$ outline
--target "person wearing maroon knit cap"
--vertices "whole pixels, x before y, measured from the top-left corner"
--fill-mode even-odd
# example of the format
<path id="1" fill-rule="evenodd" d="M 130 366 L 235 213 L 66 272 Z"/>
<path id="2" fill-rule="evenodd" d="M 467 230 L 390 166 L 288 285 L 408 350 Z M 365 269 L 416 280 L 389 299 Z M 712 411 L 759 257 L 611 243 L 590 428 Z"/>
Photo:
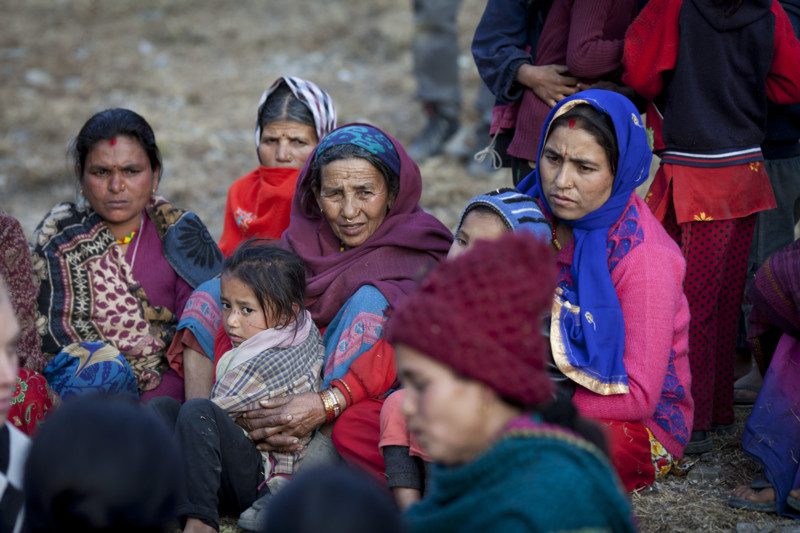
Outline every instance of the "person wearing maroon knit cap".
<path id="1" fill-rule="evenodd" d="M 410 430 L 433 461 L 426 498 L 411 506 L 405 515 L 411 531 L 521 531 L 593 528 L 618 531 L 633 531 L 629 504 L 604 452 L 605 443 L 597 426 L 578 417 L 569 400 L 560 397 L 554 402 L 554 385 L 547 373 L 547 341 L 540 333 L 540 319 L 550 308 L 556 276 L 554 261 L 547 245 L 526 234 L 509 234 L 496 241 L 481 241 L 457 258 L 440 265 L 412 296 L 400 305 L 388 321 L 386 336 L 395 348 L 398 373 L 407 391 L 402 407 Z"/>

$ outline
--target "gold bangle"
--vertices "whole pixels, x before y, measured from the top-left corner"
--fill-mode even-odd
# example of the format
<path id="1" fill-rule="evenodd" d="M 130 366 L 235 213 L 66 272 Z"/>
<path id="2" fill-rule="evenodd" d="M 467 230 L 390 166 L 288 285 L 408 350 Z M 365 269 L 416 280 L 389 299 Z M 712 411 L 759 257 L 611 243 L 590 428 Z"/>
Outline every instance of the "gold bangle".
<path id="1" fill-rule="evenodd" d="M 331 382 L 334 383 L 338 383 L 344 388 L 347 395 L 345 407 L 352 405 L 354 403 L 353 398 L 352 391 L 345 381 L 341 379 L 336 379 Z"/>
<path id="2" fill-rule="evenodd" d="M 338 399 L 331 389 L 327 389 L 320 392 L 320 394 L 326 414 L 326 422 L 330 422 L 336 419 L 342 411 Z"/>
<path id="3" fill-rule="evenodd" d="M 319 395 L 323 403 L 324 408 L 326 417 L 326 422 L 330 422 L 333 418 L 332 416 L 333 412 L 329 397 L 326 393 L 326 391 L 320 391 Z"/>
<path id="4" fill-rule="evenodd" d="M 334 418 L 337 418 L 341 413 L 341 407 L 338 396 L 335 394 L 334 389 L 329 388 L 325 391 L 329 394 L 333 410 Z"/>

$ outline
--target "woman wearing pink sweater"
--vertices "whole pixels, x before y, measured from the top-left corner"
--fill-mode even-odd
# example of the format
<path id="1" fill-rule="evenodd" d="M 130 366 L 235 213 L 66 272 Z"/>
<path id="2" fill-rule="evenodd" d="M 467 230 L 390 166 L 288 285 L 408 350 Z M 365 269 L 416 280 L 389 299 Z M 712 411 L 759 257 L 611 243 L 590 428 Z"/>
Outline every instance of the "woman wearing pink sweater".
<path id="1" fill-rule="evenodd" d="M 556 366 L 575 386 L 573 401 L 582 415 L 599 420 L 606 427 L 612 462 L 628 491 L 651 484 L 655 478 L 669 471 L 673 459 L 680 458 L 691 433 L 693 407 L 688 359 L 688 305 L 682 289 L 686 265 L 679 249 L 634 191 L 647 177 L 651 154 L 640 116 L 631 102 L 617 93 L 590 89 L 559 101 L 546 119 L 538 151 L 539 167 L 517 186 L 520 191 L 538 199 L 553 228 L 552 239 L 560 271 L 551 324 L 551 345 Z"/>

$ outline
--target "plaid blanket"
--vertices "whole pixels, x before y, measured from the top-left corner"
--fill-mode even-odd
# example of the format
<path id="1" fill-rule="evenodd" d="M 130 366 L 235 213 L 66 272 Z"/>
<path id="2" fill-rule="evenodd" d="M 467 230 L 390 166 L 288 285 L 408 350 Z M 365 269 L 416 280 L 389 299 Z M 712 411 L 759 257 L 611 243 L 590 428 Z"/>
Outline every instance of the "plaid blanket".
<path id="1" fill-rule="evenodd" d="M 325 354 L 321 336 L 316 326 L 312 324 L 305 339 L 291 346 L 269 348 L 232 368 L 219 378 L 212 389 L 211 400 L 233 417 L 237 417 L 245 411 L 258 408 L 258 401 L 288 394 L 297 394 L 310 391 L 319 391 L 321 382 L 321 370 Z M 264 452 L 265 464 L 265 474 L 268 479 L 275 474 L 292 474 L 296 464 L 303 456 L 309 437 L 301 442 L 304 447 L 300 452 L 290 453 Z"/>

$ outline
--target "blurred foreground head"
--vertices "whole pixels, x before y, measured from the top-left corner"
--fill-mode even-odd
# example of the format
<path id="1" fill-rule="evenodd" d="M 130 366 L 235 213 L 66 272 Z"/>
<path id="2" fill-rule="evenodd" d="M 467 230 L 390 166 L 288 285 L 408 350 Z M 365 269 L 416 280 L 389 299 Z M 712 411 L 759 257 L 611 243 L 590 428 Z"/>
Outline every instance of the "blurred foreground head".
<path id="1" fill-rule="evenodd" d="M 91 395 L 79 397 L 66 402 L 42 427 L 32 445 L 25 471 L 26 521 L 30 532 L 60 531 L 105 532 L 173 532 L 177 526 L 176 512 L 183 473 L 181 459 L 168 430 L 149 410 L 129 400 L 117 397 Z"/>
<path id="2" fill-rule="evenodd" d="M 275 496 L 271 502 L 267 518 L 262 531 L 269 533 L 291 532 L 298 533 L 402 533 L 400 515 L 387 489 L 365 474 L 344 466 L 325 466 L 305 470 Z"/>
<path id="3" fill-rule="evenodd" d="M 398 374 L 404 386 L 403 410 L 410 431 L 433 461 L 445 464 L 461 464 L 471 461 L 488 449 L 505 426 L 524 411 L 537 411 L 552 400 L 553 384 L 546 370 L 548 342 L 541 333 L 542 319 L 551 302 L 556 279 L 554 259 L 548 245 L 528 232 L 506 234 L 495 240 L 480 240 L 466 252 L 441 264 L 423 283 L 418 290 L 399 305 L 389 320 L 386 335 L 395 348 Z"/>

